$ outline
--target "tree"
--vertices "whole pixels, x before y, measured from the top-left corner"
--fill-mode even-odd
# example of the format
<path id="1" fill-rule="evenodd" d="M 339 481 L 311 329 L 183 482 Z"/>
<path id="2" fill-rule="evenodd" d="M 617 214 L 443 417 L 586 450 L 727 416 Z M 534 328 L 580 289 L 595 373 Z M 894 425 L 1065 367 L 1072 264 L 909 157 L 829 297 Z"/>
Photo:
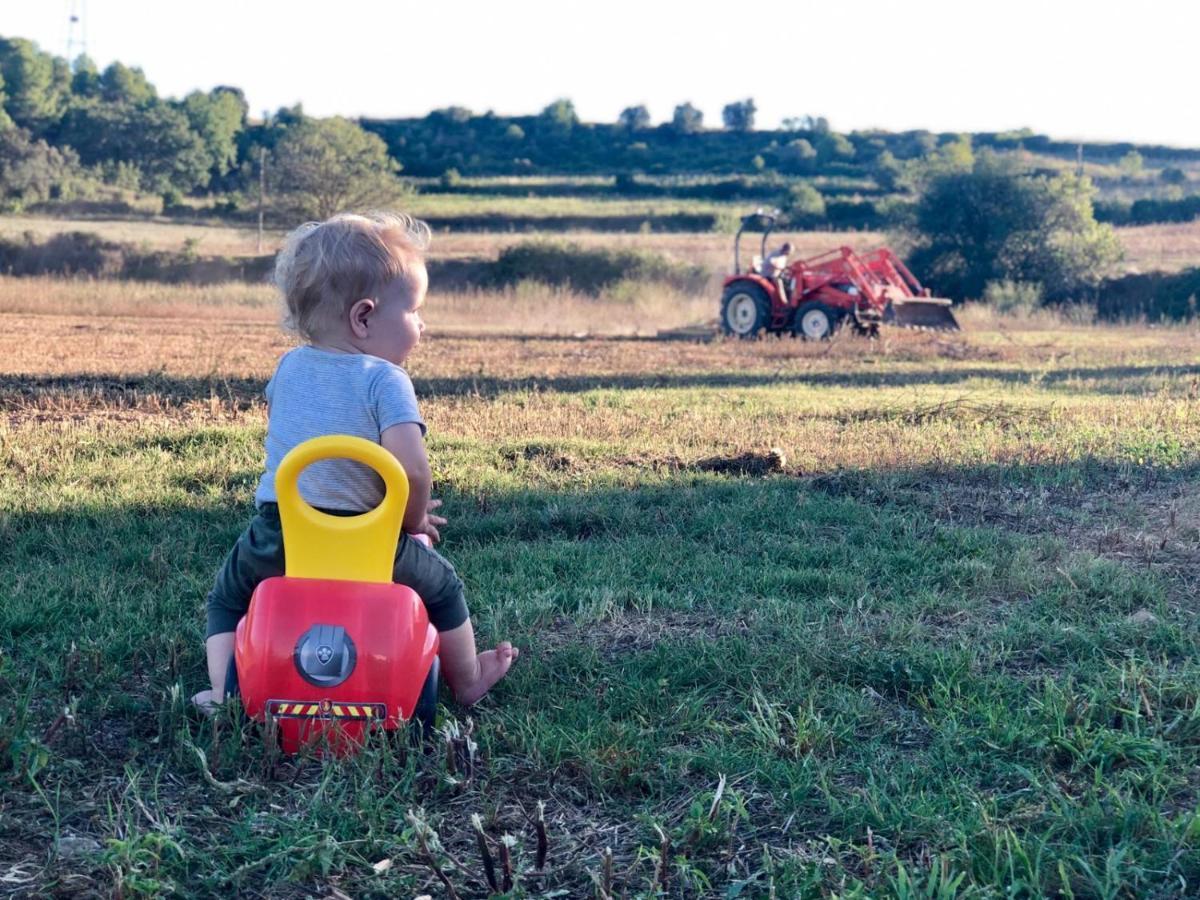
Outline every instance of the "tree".
<path id="1" fill-rule="evenodd" d="M 382 139 L 344 118 L 336 117 L 325 119 L 307 119 L 289 127 L 275 147 L 271 169 L 278 205 L 287 213 L 310 219 L 324 219 L 340 211 L 392 204 L 409 192 L 396 176 L 401 166 L 389 156 Z"/>
<path id="2" fill-rule="evenodd" d="M 145 105 L 157 99 L 157 92 L 147 79 L 141 69 L 136 67 L 131 68 L 115 61 L 107 67 L 100 77 L 101 97 L 108 103 L 127 103 L 135 105 Z"/>
<path id="3" fill-rule="evenodd" d="M 826 165 L 831 162 L 841 162 L 851 160 L 855 155 L 855 148 L 845 136 L 834 132 L 830 131 L 819 134 L 815 147 L 818 165 Z"/>
<path id="4" fill-rule="evenodd" d="M 237 162 L 237 136 L 245 126 L 249 107 L 240 89 L 219 86 L 208 93 L 194 91 L 186 96 L 182 102 L 182 108 L 189 122 L 191 129 L 201 137 L 207 151 L 209 168 L 216 177 L 224 176 Z"/>
<path id="5" fill-rule="evenodd" d="M 782 126 L 785 131 L 803 131 L 821 134 L 832 130 L 829 121 L 826 117 L 816 117 L 809 115 L 794 117 L 787 117 L 782 120 Z"/>
<path id="6" fill-rule="evenodd" d="M 136 167 L 142 176 L 140 185 L 142 189 L 161 193 L 170 188 L 186 192 L 208 183 L 209 157 L 201 137 L 192 130 L 185 114 L 174 106 L 158 101 L 142 106 L 94 101 L 73 107 L 63 118 L 57 132 L 59 141 L 73 147 L 86 165 L 122 162 Z"/>
<path id="7" fill-rule="evenodd" d="M 787 215 L 792 224 L 803 224 L 824 218 L 826 211 L 826 206 L 824 198 L 820 192 L 807 182 L 798 182 L 790 185 L 782 203 L 783 210 Z"/>
<path id="8" fill-rule="evenodd" d="M 1081 290 L 1095 286 L 1121 254 L 1113 229 L 1095 222 L 1092 205 L 1093 188 L 1089 180 L 1068 175 L 1046 176 L 1023 173 L 1011 162 L 981 151 L 968 171 L 932 167 L 917 175 L 918 201 L 903 231 L 912 248 L 909 265 L 939 293 L 958 299 L 982 297 L 988 282 L 1007 280 L 1042 284 L 1047 299 L 1068 299 Z"/>
<path id="9" fill-rule="evenodd" d="M 817 153 L 809 141 L 802 138 L 797 138 L 789 142 L 777 151 L 778 164 L 781 171 L 790 174 L 805 174 L 813 170 Z"/>
<path id="10" fill-rule="evenodd" d="M 89 99 L 99 96 L 101 92 L 101 76 L 93 60 L 84 53 L 76 58 L 72 68 L 71 93 L 78 98 Z"/>
<path id="11" fill-rule="evenodd" d="M 1178 167 L 1166 167 L 1161 170 L 1160 175 L 1160 179 L 1163 183 L 1171 185 L 1180 186 L 1186 184 L 1188 180 L 1188 176 L 1184 170 Z"/>
<path id="12" fill-rule="evenodd" d="M 649 128 L 651 123 L 651 116 L 645 105 L 638 105 L 624 108 L 618 117 L 618 125 L 625 130 L 632 132 Z"/>
<path id="13" fill-rule="evenodd" d="M 1144 159 L 1138 151 L 1131 150 L 1119 159 L 1118 165 L 1125 180 L 1131 180 L 1142 174 L 1144 167 Z"/>
<path id="14" fill-rule="evenodd" d="M 873 174 L 874 179 L 881 189 L 889 192 L 897 190 L 904 168 L 889 150 L 883 150 L 876 159 Z"/>
<path id="15" fill-rule="evenodd" d="M 930 132 L 923 130 L 902 133 L 892 143 L 898 157 L 902 159 L 912 159 L 926 156 L 937 150 L 937 137 Z"/>
<path id="16" fill-rule="evenodd" d="M 691 134 L 701 131 L 703 127 L 703 113 L 689 102 L 685 102 L 675 107 L 672 119 L 672 129 L 678 134 Z"/>
<path id="17" fill-rule="evenodd" d="M 200 135 L 193 131 L 184 112 L 169 104 L 157 100 L 144 105 L 91 101 L 75 105 L 62 119 L 57 130 L 58 141 L 74 147 L 85 165 L 125 163 L 136 167 L 141 174 L 140 185 L 142 189 L 161 193 L 169 189 L 187 192 L 207 183 L 209 178 L 210 156 Z"/>
<path id="18" fill-rule="evenodd" d="M 27 130 L 11 127 L 0 131 L 0 208 L 12 210 L 20 209 L 26 203 L 45 201 L 62 193 L 76 175 L 78 156 L 69 148 L 62 150 L 49 146 L 45 141 L 32 139 Z"/>
<path id="19" fill-rule="evenodd" d="M 552 134 L 563 136 L 569 134 L 579 121 L 572 101 L 565 98 L 559 98 L 544 108 L 539 117 L 540 123 Z"/>
<path id="20" fill-rule="evenodd" d="M 745 100 L 732 102 L 724 107 L 722 111 L 722 118 L 724 126 L 728 131 L 747 132 L 753 130 L 756 111 L 756 106 L 752 98 L 746 98 Z"/>
<path id="21" fill-rule="evenodd" d="M 452 106 L 433 110 L 428 114 L 427 119 L 431 121 L 440 121 L 456 125 L 464 125 L 468 123 L 473 116 L 472 111 L 468 108 L 460 106 Z"/>
<path id="22" fill-rule="evenodd" d="M 0 39 L 0 74 L 5 86 L 5 110 L 14 123 L 37 133 L 44 129 L 60 116 L 68 99 L 70 74 L 65 62 L 40 51 L 33 42 L 22 38 Z"/>
<path id="23" fill-rule="evenodd" d="M 516 143 L 525 140 L 525 131 L 518 125 L 514 123 L 508 125 L 504 132 L 505 139 L 511 142 Z"/>
<path id="24" fill-rule="evenodd" d="M 5 108 L 6 102 L 4 79 L 0 70 L 0 133 L 15 126 Z"/>
<path id="25" fill-rule="evenodd" d="M 971 134 L 961 134 L 941 145 L 934 155 L 935 163 L 945 169 L 966 171 L 974 167 L 975 157 Z"/>

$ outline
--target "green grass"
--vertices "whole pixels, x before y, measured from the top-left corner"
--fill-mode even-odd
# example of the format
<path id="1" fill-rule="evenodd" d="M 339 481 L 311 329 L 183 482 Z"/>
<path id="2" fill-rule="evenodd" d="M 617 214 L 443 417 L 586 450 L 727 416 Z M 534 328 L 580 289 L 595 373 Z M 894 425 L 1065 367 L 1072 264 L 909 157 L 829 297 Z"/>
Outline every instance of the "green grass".
<path id="1" fill-rule="evenodd" d="M 1115 897 L 1192 895 L 1200 878 L 1200 669 L 1190 575 L 1200 537 L 1187 501 L 1200 465 L 1200 409 L 1188 365 L 1108 364 L 1094 347 L 1095 361 L 875 359 L 824 372 L 812 358 L 769 360 L 737 370 L 635 372 L 498 377 L 414 367 L 431 429 L 434 470 L 451 522 L 443 549 L 459 568 L 484 639 L 512 638 L 524 652 L 504 685 L 470 714 L 444 698 L 443 723 L 469 731 L 413 754 L 375 746 L 354 761 L 276 760 L 253 728 L 198 720 L 183 700 L 202 683 L 202 599 L 220 559 L 248 517 L 263 433 L 258 414 L 109 416 L 102 405 L 73 422 L 16 414 L 0 430 L 0 780 L 0 870 L 29 892 L 208 896 L 445 895 L 430 858 L 464 898 L 488 893 L 471 814 L 478 814 L 498 867 L 501 837 L 512 835 L 516 896 L 570 896 Z M 535 869 L 538 803 L 544 804 L 549 850 L 545 870 Z M 1134 333 L 1102 332 L 1093 341 L 1132 348 Z M 6 403 L 22 389 L 13 377 L 3 384 Z"/>

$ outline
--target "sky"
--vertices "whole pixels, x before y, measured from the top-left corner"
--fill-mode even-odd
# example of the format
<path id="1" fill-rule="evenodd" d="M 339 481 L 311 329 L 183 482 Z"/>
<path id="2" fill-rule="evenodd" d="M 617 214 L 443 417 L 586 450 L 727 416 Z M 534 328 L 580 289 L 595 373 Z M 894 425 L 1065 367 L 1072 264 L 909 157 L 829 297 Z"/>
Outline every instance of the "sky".
<path id="1" fill-rule="evenodd" d="M 752 96 L 758 108 L 757 127 L 772 128 L 789 116 L 826 116 L 836 130 L 1000 131 L 1025 127 L 1063 139 L 1128 141 L 1199 147 L 1199 0 L 1143 0 L 1139 3 L 1066 0 L 858 0 L 725 2 L 662 0 L 463 0 L 439 3 L 395 0 L 0 0 L 0 36 L 30 38 L 46 51 L 67 55 L 71 9 L 82 13 L 73 37 L 102 68 L 113 60 L 141 67 L 163 96 L 177 96 L 222 84 L 243 88 L 254 115 L 300 102 L 308 114 L 381 117 L 421 116 L 435 108 L 455 105 L 502 114 L 533 114 L 560 96 L 570 98 L 583 121 L 613 122 L 623 107 L 645 103 L 656 123 L 670 118 L 675 105 L 687 101 L 702 109 L 707 125 L 719 126 L 724 104 Z"/>

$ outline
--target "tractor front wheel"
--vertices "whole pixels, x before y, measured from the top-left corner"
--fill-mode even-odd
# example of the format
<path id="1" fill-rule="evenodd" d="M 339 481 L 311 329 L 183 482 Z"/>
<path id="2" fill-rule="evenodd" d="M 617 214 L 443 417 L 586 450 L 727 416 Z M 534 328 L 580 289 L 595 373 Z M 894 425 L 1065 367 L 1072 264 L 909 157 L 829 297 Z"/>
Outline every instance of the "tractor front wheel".
<path id="1" fill-rule="evenodd" d="M 769 326 L 771 319 L 771 303 L 765 292 L 758 285 L 748 284 L 735 284 L 726 289 L 721 302 L 720 324 L 723 333 L 743 339 L 753 339 Z"/>
<path id="2" fill-rule="evenodd" d="M 836 310 L 820 302 L 810 301 L 799 306 L 794 314 L 793 323 L 793 329 L 796 334 L 805 340 L 825 340 L 830 338 L 840 323 L 841 317 Z"/>

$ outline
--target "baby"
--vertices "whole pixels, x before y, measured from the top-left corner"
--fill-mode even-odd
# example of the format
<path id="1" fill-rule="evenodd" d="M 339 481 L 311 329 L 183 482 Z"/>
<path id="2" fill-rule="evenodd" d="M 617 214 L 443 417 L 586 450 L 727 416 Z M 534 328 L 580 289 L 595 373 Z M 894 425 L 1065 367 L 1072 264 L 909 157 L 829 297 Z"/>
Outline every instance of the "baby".
<path id="1" fill-rule="evenodd" d="M 422 255 L 430 239 L 427 225 L 399 213 L 366 215 L 340 214 L 322 223 L 308 223 L 290 234 L 276 262 L 275 281 L 286 307 L 285 324 L 306 342 L 283 356 L 266 388 L 268 407 L 265 469 L 255 493 L 257 513 L 227 555 L 207 599 L 207 658 L 211 689 L 197 693 L 192 700 L 206 712 L 223 700 L 226 674 L 233 652 L 236 627 L 258 582 L 284 573 L 283 541 L 274 483 L 275 470 L 289 450 L 308 439 L 331 434 L 355 435 L 380 444 L 397 458 L 408 476 L 410 491 L 393 572 L 394 580 L 418 592 L 439 635 L 442 673 L 460 704 L 474 704 L 507 672 L 519 651 L 506 641 L 490 651 L 478 654 L 461 581 L 449 561 L 409 535 L 424 534 L 437 543 L 446 520 L 432 513 L 442 502 L 431 498 L 431 472 L 424 444 L 425 429 L 411 380 L 401 367 L 424 331 L 421 310 L 429 281 Z M 316 462 L 300 474 L 299 492 L 310 505 L 333 514 L 358 514 L 377 506 L 383 496 L 383 482 L 375 472 L 353 461 L 336 459 Z"/>

